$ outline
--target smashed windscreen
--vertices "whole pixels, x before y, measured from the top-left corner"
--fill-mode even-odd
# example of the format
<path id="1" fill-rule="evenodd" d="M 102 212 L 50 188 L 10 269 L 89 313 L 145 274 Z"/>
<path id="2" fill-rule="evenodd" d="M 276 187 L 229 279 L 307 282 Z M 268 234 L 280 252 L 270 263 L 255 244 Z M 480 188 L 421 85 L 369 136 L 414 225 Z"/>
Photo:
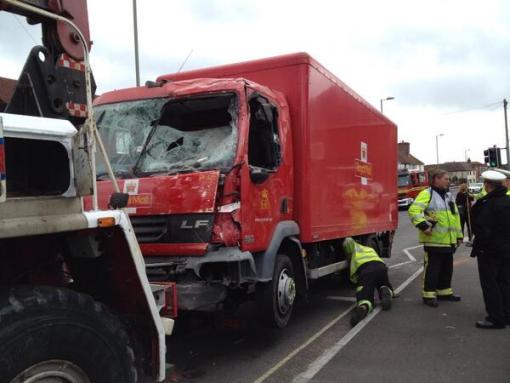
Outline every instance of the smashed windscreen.
<path id="1" fill-rule="evenodd" d="M 160 118 L 150 132 L 144 148 L 135 169 L 136 174 L 161 173 L 172 173 L 215 169 L 226 170 L 232 168 L 237 146 L 237 103 L 235 95 L 229 93 L 171 100 L 164 105 Z"/>
<path id="2" fill-rule="evenodd" d="M 138 160 L 146 139 L 154 124 L 158 119 L 164 104 L 169 101 L 166 99 L 149 99 L 145 100 L 141 100 L 95 106 L 94 108 L 97 126 L 115 174 L 121 177 L 130 175 L 134 166 Z M 106 172 L 105 165 L 102 157 L 99 153 L 97 156 L 97 172 L 98 178 L 106 177 Z"/>

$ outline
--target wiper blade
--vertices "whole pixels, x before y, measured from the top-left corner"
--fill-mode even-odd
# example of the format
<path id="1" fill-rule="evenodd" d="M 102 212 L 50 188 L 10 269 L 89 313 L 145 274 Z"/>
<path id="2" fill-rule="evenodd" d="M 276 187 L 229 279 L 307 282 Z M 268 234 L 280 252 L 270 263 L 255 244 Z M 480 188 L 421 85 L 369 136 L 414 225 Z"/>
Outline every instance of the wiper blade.
<path id="1" fill-rule="evenodd" d="M 117 178 L 126 178 L 131 177 L 134 175 L 129 171 L 114 171 L 114 176 Z M 105 177 L 108 178 L 108 172 L 104 171 L 96 174 L 96 179 L 99 180 L 103 180 Z"/>
<path id="2" fill-rule="evenodd" d="M 168 145 L 166 150 L 169 151 L 173 149 L 183 145 L 183 137 L 180 137 L 180 138 L 172 142 Z"/>

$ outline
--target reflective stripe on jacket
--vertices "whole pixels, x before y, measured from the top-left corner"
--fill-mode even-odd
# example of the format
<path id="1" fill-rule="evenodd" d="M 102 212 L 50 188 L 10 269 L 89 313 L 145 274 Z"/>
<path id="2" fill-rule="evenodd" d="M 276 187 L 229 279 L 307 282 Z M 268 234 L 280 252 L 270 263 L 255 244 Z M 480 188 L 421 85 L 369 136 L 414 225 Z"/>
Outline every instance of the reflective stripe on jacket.
<path id="1" fill-rule="evenodd" d="M 437 247 L 449 247 L 456 244 L 458 239 L 463 239 L 458 210 L 449 192 L 445 193 L 445 199 L 438 193 L 431 188 L 427 188 L 421 192 L 410 207 L 408 211 L 409 216 L 414 226 L 420 225 L 423 222 L 427 222 L 428 226 L 433 228 L 431 235 L 424 234 L 423 230 L 419 230 L 419 242 L 426 246 Z M 450 209 L 450 204 L 453 204 L 455 215 Z M 436 222 L 435 226 L 432 222 Z"/>
<path id="2" fill-rule="evenodd" d="M 351 258 L 350 263 L 350 278 L 353 283 L 358 283 L 358 277 L 357 273 L 359 268 L 365 263 L 375 261 L 384 262 L 378 255 L 376 251 L 370 247 L 359 245 L 361 244 L 355 243 L 355 251 Z"/>

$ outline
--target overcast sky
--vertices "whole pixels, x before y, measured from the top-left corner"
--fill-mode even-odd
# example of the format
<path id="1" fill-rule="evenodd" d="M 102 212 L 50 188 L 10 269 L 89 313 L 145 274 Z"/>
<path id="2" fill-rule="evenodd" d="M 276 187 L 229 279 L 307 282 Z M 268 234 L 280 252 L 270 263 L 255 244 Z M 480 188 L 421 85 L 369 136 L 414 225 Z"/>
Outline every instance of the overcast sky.
<path id="1" fill-rule="evenodd" d="M 378 109 L 381 98 L 392 96 L 396 99 L 384 102 L 384 113 L 399 126 L 399 139 L 411 142 L 411 153 L 428 164 L 436 162 L 436 135 L 445 134 L 439 140 L 439 161 L 464 161 L 466 155 L 483 163 L 483 149 L 493 145 L 505 147 L 503 98 L 510 99 L 510 1 L 433 0 L 425 1 L 405 0 L 311 1 L 271 0 L 138 0 L 138 18 L 141 75 L 142 83 L 159 75 L 177 71 L 189 54 L 184 70 L 304 51 L 310 54 Z M 135 85 L 132 16 L 132 0 L 88 0 L 91 35 L 94 42 L 91 55 L 94 74 L 99 92 Z M 39 27 L 27 25 L 23 18 L 0 11 L 0 76 L 16 78 L 32 45 L 40 40 Z"/>

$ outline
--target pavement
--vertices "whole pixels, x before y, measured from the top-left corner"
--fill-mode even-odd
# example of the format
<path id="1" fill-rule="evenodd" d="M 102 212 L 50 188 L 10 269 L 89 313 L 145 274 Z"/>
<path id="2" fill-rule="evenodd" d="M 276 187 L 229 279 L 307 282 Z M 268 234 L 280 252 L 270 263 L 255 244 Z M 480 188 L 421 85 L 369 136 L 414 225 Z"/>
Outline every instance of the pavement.
<path id="1" fill-rule="evenodd" d="M 470 249 L 462 245 L 455 255 L 453 285 L 455 293 L 462 296 L 462 302 L 440 302 L 438 309 L 422 305 L 420 295 L 422 279 L 418 277 L 402 291 L 401 297 L 395 300 L 391 311 L 379 313 L 344 347 L 307 382 L 392 382 L 427 382 L 510 382 L 510 326 L 502 330 L 483 330 L 475 328 L 475 321 L 485 318 L 485 311 L 477 271 L 476 259 L 469 257 Z"/>

